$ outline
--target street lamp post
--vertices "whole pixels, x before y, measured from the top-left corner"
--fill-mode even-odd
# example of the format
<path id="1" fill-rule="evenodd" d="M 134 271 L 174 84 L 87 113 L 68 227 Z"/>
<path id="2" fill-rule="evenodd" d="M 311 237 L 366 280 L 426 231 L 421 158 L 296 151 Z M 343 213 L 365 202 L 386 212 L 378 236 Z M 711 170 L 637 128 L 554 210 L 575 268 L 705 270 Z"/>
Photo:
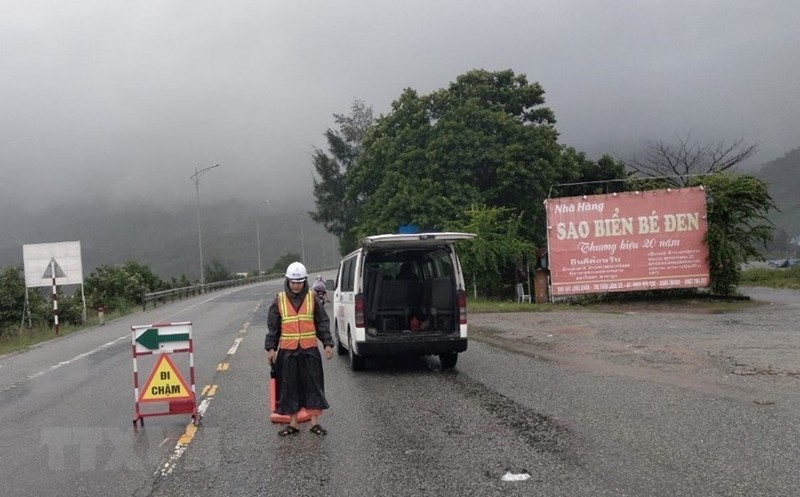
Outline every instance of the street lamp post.
<path id="1" fill-rule="evenodd" d="M 303 223 L 303 219 L 301 216 L 300 222 L 300 226 L 301 246 L 302 253 L 301 256 L 301 262 L 306 265 L 305 254 L 305 244 L 304 240 Z"/>
<path id="2" fill-rule="evenodd" d="M 201 176 L 210 170 L 219 166 L 219 164 L 216 164 L 199 170 L 195 166 L 195 173 L 189 178 L 194 180 L 196 188 L 196 207 L 197 213 L 198 235 L 199 252 L 200 262 L 200 284 L 204 285 L 204 268 L 203 261 L 202 240 L 201 229 L 199 195 L 199 181 Z"/>
<path id="3" fill-rule="evenodd" d="M 256 225 L 257 245 L 258 267 L 258 275 L 261 276 L 262 274 L 262 266 L 260 244 L 260 217 L 258 211 L 256 214 Z M 266 200 L 261 202 L 260 201 L 260 205 L 268 204 L 271 200 Z"/>
<path id="4" fill-rule="evenodd" d="M 332 238 L 332 267 L 336 267 L 337 265 L 336 241 L 336 237 L 333 233 L 331 234 Z"/>
<path id="5" fill-rule="evenodd" d="M 260 237 L 259 220 L 257 217 L 256 224 L 257 246 L 258 268 L 258 276 L 260 277 L 262 274 L 261 253 L 260 248 Z"/>

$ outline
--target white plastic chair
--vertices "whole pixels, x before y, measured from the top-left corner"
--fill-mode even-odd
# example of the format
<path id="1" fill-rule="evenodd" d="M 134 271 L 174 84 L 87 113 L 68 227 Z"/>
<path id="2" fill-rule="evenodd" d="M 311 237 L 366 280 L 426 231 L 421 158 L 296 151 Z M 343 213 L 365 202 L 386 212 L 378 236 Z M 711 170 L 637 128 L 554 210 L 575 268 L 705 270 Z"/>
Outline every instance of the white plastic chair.
<path id="1" fill-rule="evenodd" d="M 524 288 L 524 284 L 520 283 L 518 284 L 517 285 L 517 296 L 518 302 L 526 302 L 531 303 L 531 297 L 530 293 L 526 294 Z"/>

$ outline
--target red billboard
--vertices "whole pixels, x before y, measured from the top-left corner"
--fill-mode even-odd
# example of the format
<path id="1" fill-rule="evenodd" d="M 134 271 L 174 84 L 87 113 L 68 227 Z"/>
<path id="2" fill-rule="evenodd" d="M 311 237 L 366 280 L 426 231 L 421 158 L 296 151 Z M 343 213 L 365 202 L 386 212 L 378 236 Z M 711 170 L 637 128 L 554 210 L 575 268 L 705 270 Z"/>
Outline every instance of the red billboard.
<path id="1" fill-rule="evenodd" d="M 548 251 L 552 296 L 678 288 L 706 287 L 709 283 L 707 248 L 703 240 L 707 230 L 705 190 L 701 187 L 548 199 L 545 203 L 547 215 Z"/>

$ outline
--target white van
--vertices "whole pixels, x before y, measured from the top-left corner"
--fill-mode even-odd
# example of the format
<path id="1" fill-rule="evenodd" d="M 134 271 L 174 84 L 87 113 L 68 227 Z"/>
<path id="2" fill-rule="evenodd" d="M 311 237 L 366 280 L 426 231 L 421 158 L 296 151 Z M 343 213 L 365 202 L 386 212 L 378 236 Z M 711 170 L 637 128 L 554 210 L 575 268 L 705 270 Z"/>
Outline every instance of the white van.
<path id="1" fill-rule="evenodd" d="M 340 263 L 333 291 L 333 331 L 339 355 L 349 354 L 351 370 L 363 369 L 365 357 L 388 355 L 438 355 L 443 368 L 454 368 L 459 354 L 467 349 L 467 322 L 465 285 L 461 268 L 454 246 L 456 241 L 473 239 L 475 235 L 469 233 L 444 232 L 440 233 L 391 234 L 366 237 L 360 241 L 360 248 L 349 254 Z"/>

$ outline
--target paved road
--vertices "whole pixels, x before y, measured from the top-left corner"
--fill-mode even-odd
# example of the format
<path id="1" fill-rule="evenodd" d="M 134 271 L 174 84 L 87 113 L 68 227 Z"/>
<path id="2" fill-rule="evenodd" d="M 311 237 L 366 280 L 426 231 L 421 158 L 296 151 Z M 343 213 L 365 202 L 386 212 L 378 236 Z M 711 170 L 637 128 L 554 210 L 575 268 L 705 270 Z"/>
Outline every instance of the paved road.
<path id="1" fill-rule="evenodd" d="M 795 305 L 800 304 L 800 291 L 788 289 L 777 289 L 762 287 L 743 287 L 739 289 L 743 294 L 755 300 L 776 304 L 791 304 Z"/>
<path id="2" fill-rule="evenodd" d="M 4 483 L 0 495 L 129 495 L 142 496 L 227 495 L 434 496 L 487 495 L 554 496 L 799 495 L 800 481 L 794 465 L 800 444 L 800 395 L 796 394 L 800 359 L 800 306 L 791 302 L 755 307 L 732 315 L 683 312 L 473 314 L 470 319 L 473 340 L 454 371 L 441 371 L 436 360 L 371 361 L 366 372 L 351 373 L 344 357 L 325 362 L 328 397 L 332 406 L 323 419 L 330 435 L 319 438 L 305 431 L 287 440 L 276 437 L 277 427 L 267 422 L 266 369 L 263 348 L 266 299 L 275 287 L 258 286 L 178 303 L 99 329 L 62 339 L 21 354 L 0 357 L 0 476 Z M 201 396 L 205 419 L 195 433 L 182 415 L 151 418 L 137 434 L 129 427 L 132 408 L 129 325 L 185 319 L 196 321 L 198 388 L 214 387 Z"/>
<path id="3" fill-rule="evenodd" d="M 779 364 L 772 360 L 796 333 L 798 308 L 778 303 L 730 315 L 704 315 L 673 313 L 538 313 L 471 316 L 476 338 L 454 372 L 439 372 L 435 361 L 372 362 L 367 372 L 352 374 L 341 357 L 326 364 L 332 409 L 324 418 L 331 434 L 323 440 L 304 432 L 296 439 L 280 439 L 256 417 L 245 423 L 247 430 L 229 431 L 228 422 L 236 413 L 221 413 L 218 435 L 210 446 L 201 440 L 176 468 L 177 476 L 156 482 L 154 495 L 193 495 L 212 488 L 215 494 L 428 495 L 669 496 L 796 495 L 800 489 L 794 461 L 800 438 L 797 428 L 800 399 L 795 393 L 797 378 L 790 367 L 797 362 L 797 348 Z M 210 450 L 226 463 L 213 469 L 204 466 Z M 763 346 L 762 334 L 770 334 L 770 347 Z M 504 476 L 530 479 L 505 482 Z M 257 362 L 259 352 L 248 347 Z"/>
<path id="4" fill-rule="evenodd" d="M 800 479 L 795 468 L 800 440 L 800 384 L 800 292 L 749 288 L 745 292 L 763 304 L 727 314 L 707 314 L 688 307 L 667 312 L 652 311 L 574 312 L 472 315 L 472 337 L 524 356 L 518 375 L 503 379 L 489 366 L 470 372 L 493 384 L 493 389 L 554 418 L 569 428 L 574 456 L 598 479 L 617 486 L 616 495 L 800 495 Z"/>

